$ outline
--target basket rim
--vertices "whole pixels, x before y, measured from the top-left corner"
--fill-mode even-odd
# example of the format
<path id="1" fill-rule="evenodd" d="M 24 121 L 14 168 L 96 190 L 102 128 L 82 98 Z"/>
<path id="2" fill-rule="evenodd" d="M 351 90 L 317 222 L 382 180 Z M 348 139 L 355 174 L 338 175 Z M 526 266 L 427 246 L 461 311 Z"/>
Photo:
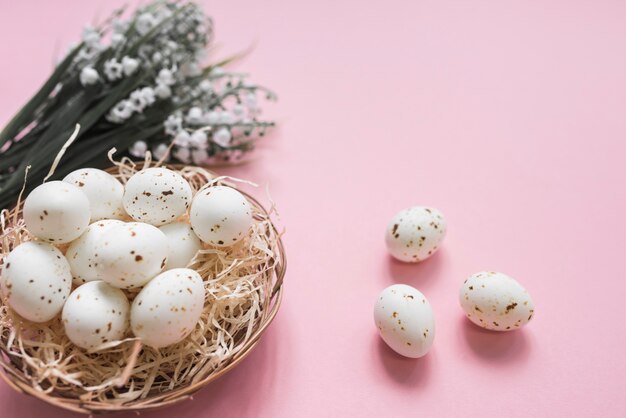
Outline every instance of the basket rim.
<path id="1" fill-rule="evenodd" d="M 269 311 L 263 320 L 258 323 L 258 327 L 246 343 L 229 361 L 225 366 L 216 372 L 209 373 L 197 382 L 192 382 L 187 385 L 150 396 L 143 399 L 133 401 L 129 404 L 113 404 L 107 405 L 100 402 L 83 401 L 78 398 L 73 398 L 50 394 L 39 391 L 22 379 L 19 370 L 8 369 L 4 362 L 0 362 L 0 378 L 16 392 L 28 395 L 43 401 L 48 404 L 70 411 L 85 414 L 101 414 L 117 412 L 145 411 L 170 406 L 190 398 L 195 393 L 232 370 L 242 362 L 256 348 L 262 336 L 275 318 L 281 305 L 283 293 L 283 282 L 287 266 L 287 261 L 282 237 L 278 232 L 274 223 L 269 221 L 277 236 L 277 246 L 280 257 L 273 270 L 276 280 L 270 297 L 271 305 Z M 269 217 L 269 212 L 258 200 L 245 191 L 237 189 L 241 193 Z M 182 164 L 162 164 L 161 166 L 180 170 L 186 167 L 194 167 Z M 2 348 L 0 354 L 9 358 L 12 364 L 12 356 Z M 114 174 L 117 166 L 112 166 L 103 170 Z M 143 167 L 144 162 L 135 162 L 136 167 Z M 10 210 L 14 210 L 17 206 L 13 206 Z"/>

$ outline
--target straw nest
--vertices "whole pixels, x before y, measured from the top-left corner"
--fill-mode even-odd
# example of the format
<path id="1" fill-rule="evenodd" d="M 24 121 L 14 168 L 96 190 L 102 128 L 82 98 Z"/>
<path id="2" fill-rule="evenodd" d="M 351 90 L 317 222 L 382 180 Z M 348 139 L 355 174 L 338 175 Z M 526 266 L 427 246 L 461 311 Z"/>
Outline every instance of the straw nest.
<path id="1" fill-rule="evenodd" d="M 249 237 L 231 248 L 221 249 L 206 247 L 198 253 L 189 266 L 199 272 L 205 282 L 206 296 L 203 314 L 194 331 L 180 343 L 159 349 L 143 346 L 130 333 L 125 340 L 112 342 L 96 352 L 88 352 L 72 344 L 66 336 L 59 317 L 42 324 L 31 323 L 19 317 L 1 300 L 0 306 L 0 376 L 13 388 L 65 409 L 89 414 L 133 410 L 138 411 L 172 404 L 187 398 L 196 391 L 233 368 L 250 352 L 276 314 L 280 305 L 283 278 L 286 268 L 284 251 L 279 234 L 270 220 L 273 208 L 268 213 L 255 199 L 246 195 L 254 209 L 254 224 Z M 1 250 L 4 257 L 17 245 L 33 238 L 25 228 L 21 215 L 22 203 L 20 198 L 15 209 L 3 211 L 1 215 Z M 232 185 L 233 179 L 222 177 L 199 167 L 181 166 L 167 166 L 185 177 L 195 191 L 210 183 Z M 139 164 L 124 159 L 107 170 L 124 183 L 136 171 L 151 164 L 149 160 Z M 126 292 L 131 300 L 137 292 Z"/>

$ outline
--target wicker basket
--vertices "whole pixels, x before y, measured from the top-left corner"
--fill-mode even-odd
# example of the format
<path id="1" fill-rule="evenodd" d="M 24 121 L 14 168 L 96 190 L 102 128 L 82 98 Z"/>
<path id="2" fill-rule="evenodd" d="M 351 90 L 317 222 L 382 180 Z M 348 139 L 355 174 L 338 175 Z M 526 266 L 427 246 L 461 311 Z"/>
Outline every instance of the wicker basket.
<path id="1" fill-rule="evenodd" d="M 141 411 L 168 406 L 189 398 L 194 393 L 236 367 L 252 350 L 256 346 L 264 332 L 272 321 L 277 313 L 281 303 L 283 278 L 286 270 L 286 260 L 282 242 L 278 237 L 277 246 L 279 255 L 271 278 L 272 282 L 272 290 L 262 315 L 255 319 L 253 334 L 226 363 L 216 370 L 209 370 L 193 383 L 170 390 L 162 392 L 157 391 L 144 398 L 133 400 L 123 404 L 98 401 L 85 401 L 79 398 L 80 390 L 75 393 L 66 390 L 61 393 L 54 390 L 48 392 L 34 387 L 22 370 L 22 361 L 20 357 L 4 349 L 0 350 L 0 377 L 11 387 L 18 392 L 25 393 L 55 406 L 76 412 L 87 414 L 98 414 L 125 411 Z M 269 217 L 268 212 L 251 196 L 242 192 L 256 209 Z M 22 204 L 9 212 L 5 219 L 17 214 L 17 218 L 21 218 Z M 107 171 L 119 177 L 118 168 L 113 166 Z M 0 337 L 5 347 L 7 336 L 5 332 Z M 181 170 L 184 166 L 168 166 L 169 168 Z M 6 245 L 6 241 L 0 242 L 0 246 Z M 142 164 L 137 164 L 137 169 L 141 168 Z M 5 303 L 0 300 L 0 308 Z"/>

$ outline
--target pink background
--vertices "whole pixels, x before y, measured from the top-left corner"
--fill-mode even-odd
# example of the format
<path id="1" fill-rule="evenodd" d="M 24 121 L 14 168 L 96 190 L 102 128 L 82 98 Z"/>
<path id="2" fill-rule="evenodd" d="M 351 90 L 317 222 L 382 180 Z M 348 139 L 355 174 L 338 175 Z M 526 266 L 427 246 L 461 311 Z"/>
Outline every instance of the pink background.
<path id="1" fill-rule="evenodd" d="M 256 351 L 238 369 L 197 394 L 194 400 L 144 417 L 461 416 L 626 416 L 625 308 L 626 188 L 626 3 L 617 1 L 238 1 L 206 1 L 207 10 L 216 20 L 221 57 L 257 42 L 257 49 L 239 67 L 278 92 L 281 101 L 270 108 L 281 128 L 265 141 L 255 163 L 224 171 L 267 185 L 282 214 L 289 259 L 285 298 L 281 311 Z M 0 122 L 5 123 L 49 73 L 54 54 L 78 36 L 83 24 L 95 16 L 104 17 L 119 1 L 0 1 Z M 484 269 L 503 271 L 517 278 L 533 294 L 537 315 L 523 331 L 506 334 L 484 332 L 465 320 L 456 300 L 459 286 L 469 274 Z M 436 310 L 437 333 L 432 351 L 421 360 L 402 359 L 381 343 L 371 316 L 376 294 L 392 283 L 408 283 L 424 292 Z M 440 253 L 418 266 L 392 262 L 385 250 L 383 236 L 387 221 L 400 209 L 417 204 L 433 205 L 446 213 L 450 230 Z M 62 417 L 66 413 L 0 386 L 0 415 L 7 417 Z"/>

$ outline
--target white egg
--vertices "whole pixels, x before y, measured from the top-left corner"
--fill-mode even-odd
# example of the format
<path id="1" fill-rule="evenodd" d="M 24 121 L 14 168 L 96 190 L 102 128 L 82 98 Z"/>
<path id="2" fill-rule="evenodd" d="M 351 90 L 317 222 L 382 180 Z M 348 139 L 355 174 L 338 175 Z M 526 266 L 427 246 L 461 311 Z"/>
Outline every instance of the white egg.
<path id="1" fill-rule="evenodd" d="M 61 252 L 53 246 L 44 242 L 28 241 L 14 248 L 4 260 L 1 284 L 3 293 L 9 306 L 24 318 L 34 322 L 45 322 L 55 317 L 61 310 L 65 301 L 70 293 L 72 280 L 69 264 Z"/>
<path id="2" fill-rule="evenodd" d="M 128 328 L 129 320 L 130 304 L 124 292 L 101 281 L 93 281 L 77 287 L 70 295 L 63 308 L 62 318 L 66 334 L 75 345 L 87 349 L 92 349 L 105 343 L 122 339 Z"/>
<path id="3" fill-rule="evenodd" d="M 89 224 L 90 216 L 90 210 L 89 201 L 85 193 L 77 187 L 68 183 L 60 181 L 52 181 L 43 184 L 34 189 L 25 200 L 23 210 L 23 216 L 26 227 L 30 233 L 43 240 L 57 244 L 70 242 L 79 237 L 85 230 Z"/>
<path id="4" fill-rule="evenodd" d="M 115 287 L 128 289 L 142 286 L 162 271 L 167 261 L 168 245 L 166 236 L 157 227 L 144 223 L 132 222 L 112 226 L 102 235 L 96 247 L 95 260 L 97 264 L 98 277 Z"/>
<path id="5" fill-rule="evenodd" d="M 230 246 L 244 238 L 247 234 L 252 225 L 252 208 L 245 196 L 233 188 L 224 186 L 212 186 L 200 190 L 195 196 L 192 203 L 190 214 L 190 220 L 193 230 L 203 242 L 216 246 Z"/>
<path id="6" fill-rule="evenodd" d="M 181 175 L 171 170 L 163 168 L 149 168 L 135 173 L 126 184 L 123 200 L 123 204 L 126 211 L 134 220 L 160 226 L 174 221 L 186 212 L 191 202 L 192 192 L 190 185 Z"/>
<path id="7" fill-rule="evenodd" d="M 375 305 L 374 312 L 374 319 L 380 335 L 387 345 L 402 356 L 413 358 L 418 358 L 424 356 L 432 346 L 435 334 L 435 325 L 433 313 L 431 306 L 423 294 L 413 287 L 402 284 L 396 284 L 385 289 L 380 295 Z"/>
<path id="8" fill-rule="evenodd" d="M 157 348 L 164 347 L 179 342 L 192 332 L 200 318 L 203 309 L 205 293 L 204 286 L 201 276 L 194 270 L 183 268 L 179 268 L 166 271 L 157 276 L 144 287 L 134 300 L 131 309 L 131 327 L 135 336 L 139 337 L 144 344 Z"/>
<path id="9" fill-rule="evenodd" d="M 101 220 L 91 224 L 83 234 L 77 239 L 71 242 L 66 252 L 66 257 L 70 265 L 74 285 L 78 286 L 87 282 L 99 279 L 99 275 L 96 265 L 97 244 L 105 232 L 109 230 L 112 226 L 123 224 L 123 222 L 118 220 Z"/>
<path id="10" fill-rule="evenodd" d="M 504 274 L 496 272 L 479 272 L 469 277 L 464 283 L 459 292 L 459 300 L 463 310 L 470 321 L 483 328 L 496 331 L 512 331 L 520 328 L 530 321 L 534 313 L 534 304 L 528 292 L 514 279 Z"/>
<path id="11" fill-rule="evenodd" d="M 122 204 L 122 199 L 124 192 L 124 186 L 112 175 L 102 170 L 91 168 L 83 168 L 72 172 L 65 177 L 63 181 L 74 185 L 80 188 L 86 195 L 90 204 L 91 218 L 91 222 L 104 219 L 123 219 L 126 215 L 125 211 Z"/>
<path id="12" fill-rule="evenodd" d="M 435 253 L 440 246 L 446 234 L 447 224 L 441 212 L 436 209 L 427 207 L 417 206 L 400 211 L 392 220 L 387 227 L 386 236 L 386 243 L 388 250 L 392 256 L 399 260 L 406 262 L 417 262 L 425 260 Z"/>
<path id="13" fill-rule="evenodd" d="M 164 233 L 167 238 L 169 251 L 165 268 L 167 270 L 175 268 L 179 268 L 186 267 L 195 255 L 202 247 L 202 243 L 192 230 L 189 224 L 181 222 L 174 222 L 160 227 L 159 229 Z"/>

